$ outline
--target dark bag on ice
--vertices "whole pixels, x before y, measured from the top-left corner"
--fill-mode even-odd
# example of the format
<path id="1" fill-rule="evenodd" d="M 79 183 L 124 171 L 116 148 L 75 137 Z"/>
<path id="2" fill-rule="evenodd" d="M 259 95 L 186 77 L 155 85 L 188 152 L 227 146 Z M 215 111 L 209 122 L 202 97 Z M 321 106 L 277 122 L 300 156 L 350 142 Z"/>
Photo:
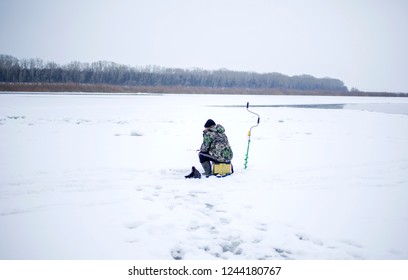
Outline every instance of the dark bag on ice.
<path id="1" fill-rule="evenodd" d="M 201 173 L 193 166 L 192 165 L 192 170 L 190 174 L 185 176 L 185 178 L 196 178 L 200 179 L 201 177 Z"/>

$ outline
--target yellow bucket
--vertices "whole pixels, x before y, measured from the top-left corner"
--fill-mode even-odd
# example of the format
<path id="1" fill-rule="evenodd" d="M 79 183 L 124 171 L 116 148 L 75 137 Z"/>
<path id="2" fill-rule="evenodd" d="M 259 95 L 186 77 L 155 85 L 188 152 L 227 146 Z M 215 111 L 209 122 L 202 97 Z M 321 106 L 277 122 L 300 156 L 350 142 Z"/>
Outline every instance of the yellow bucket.
<path id="1" fill-rule="evenodd" d="M 232 173 L 231 164 L 221 163 L 216 163 L 218 164 L 213 164 L 213 174 L 216 175 L 227 175 Z"/>

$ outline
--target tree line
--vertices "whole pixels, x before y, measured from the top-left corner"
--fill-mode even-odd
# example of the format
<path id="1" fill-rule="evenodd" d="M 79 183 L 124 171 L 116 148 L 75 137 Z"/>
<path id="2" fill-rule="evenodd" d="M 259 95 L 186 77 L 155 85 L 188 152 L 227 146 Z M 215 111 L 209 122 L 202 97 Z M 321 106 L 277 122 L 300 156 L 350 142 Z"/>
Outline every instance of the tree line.
<path id="1" fill-rule="evenodd" d="M 231 88 L 266 89 L 273 89 L 315 91 L 348 92 L 347 88 L 341 80 L 330 78 L 318 78 L 308 75 L 289 76 L 279 73 L 261 73 L 226 70 L 228 69 L 208 70 L 197 68 L 191 69 L 169 68 L 154 66 L 133 67 L 112 62 L 104 61 L 85 63 L 74 61 L 65 65 L 60 65 L 54 62 L 45 62 L 41 59 L 36 58 L 26 59 L 18 59 L 9 55 L 0 55 L 0 82 L 7 83 L 49 83 L 102 84 L 128 86 L 152 86 L 159 87 L 168 86 L 172 87 Z"/>

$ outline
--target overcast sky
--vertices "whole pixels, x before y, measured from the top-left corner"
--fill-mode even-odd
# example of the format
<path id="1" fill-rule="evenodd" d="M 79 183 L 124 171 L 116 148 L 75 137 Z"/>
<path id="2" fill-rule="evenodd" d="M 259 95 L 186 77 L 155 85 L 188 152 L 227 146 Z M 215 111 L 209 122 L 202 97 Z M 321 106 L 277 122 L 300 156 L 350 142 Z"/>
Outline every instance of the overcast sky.
<path id="1" fill-rule="evenodd" d="M 222 68 L 261 72 L 278 72 L 289 75 L 309 74 L 318 77 L 329 77 L 341 79 L 349 89 L 353 87 L 366 91 L 408 92 L 408 1 L 402 0 L 182 0 L 0 0 L 0 54 L 7 54 L 20 58 L 38 58 L 63 64 L 73 61 L 90 62 L 105 60 L 133 66 L 158 65 L 168 67 L 216 69 Z"/>

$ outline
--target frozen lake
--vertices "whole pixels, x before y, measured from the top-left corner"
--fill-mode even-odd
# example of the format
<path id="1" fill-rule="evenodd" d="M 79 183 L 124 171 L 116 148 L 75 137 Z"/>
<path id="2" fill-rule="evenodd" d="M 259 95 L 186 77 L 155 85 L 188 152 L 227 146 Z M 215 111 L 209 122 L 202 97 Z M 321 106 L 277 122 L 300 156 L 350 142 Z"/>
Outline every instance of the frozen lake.
<path id="1" fill-rule="evenodd" d="M 131 95 L 83 94 L 71 95 L 62 94 L 0 94 L 0 259 L 408 259 L 408 98 L 288 96 L 198 95 Z M 184 179 L 193 164 L 201 170 L 196 151 L 201 146 L 203 125 L 209 117 L 224 126 L 234 153 L 234 175 L 224 178 Z M 247 170 L 243 168 L 249 128 L 256 123 L 256 117 L 246 111 L 246 103 L 262 117 L 259 127 L 253 129 Z"/>

